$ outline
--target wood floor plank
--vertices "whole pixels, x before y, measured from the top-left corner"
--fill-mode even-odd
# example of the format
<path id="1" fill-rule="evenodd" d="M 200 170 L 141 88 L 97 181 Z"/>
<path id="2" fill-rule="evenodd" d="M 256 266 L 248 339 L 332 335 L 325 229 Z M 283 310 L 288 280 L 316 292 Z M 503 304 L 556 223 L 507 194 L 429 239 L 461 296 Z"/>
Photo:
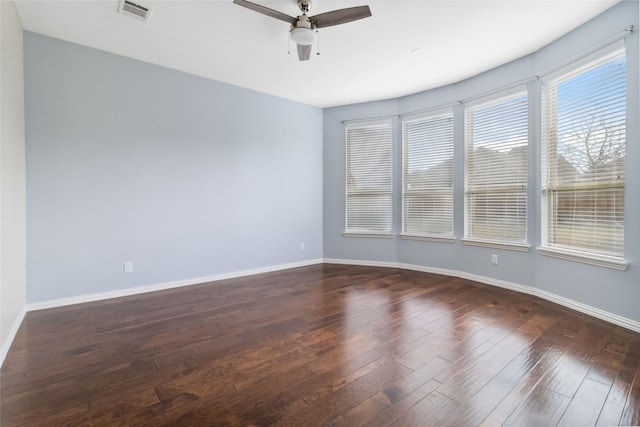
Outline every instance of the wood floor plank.
<path id="1" fill-rule="evenodd" d="M 447 419 L 458 410 L 460 403 L 455 401 L 440 393 L 437 390 L 430 393 L 407 410 L 402 417 L 398 418 L 389 425 L 396 426 L 417 426 L 421 425 L 432 426 L 444 425 Z"/>
<path id="2" fill-rule="evenodd" d="M 373 367 L 368 366 L 354 373 L 346 378 L 323 388 L 319 388 L 312 393 L 301 398 L 309 405 L 296 411 L 292 410 L 286 411 L 283 417 L 276 425 L 303 425 L 306 420 L 314 420 L 313 422 L 321 425 L 366 400 L 374 394 L 376 390 L 383 389 L 393 383 L 398 378 L 407 374 L 410 370 L 391 359 L 386 359 L 375 362 Z"/>
<path id="3" fill-rule="evenodd" d="M 595 425 L 640 424 L 640 335 L 534 297 L 458 278 L 392 268 L 322 264 L 28 313 L 0 370 L 0 425 L 5 426 L 155 426 L 159 425 L 406 426 Z"/>
<path id="4" fill-rule="evenodd" d="M 631 386 L 623 382 L 615 380 L 611 387 L 596 423 L 597 426 L 605 426 L 620 425 L 620 422 Z"/>
<path id="5" fill-rule="evenodd" d="M 461 403 L 471 398 L 481 389 L 499 372 L 515 358 L 519 353 L 532 344 L 554 323 L 554 319 L 543 314 L 532 318 L 516 332 L 506 337 L 492 348 L 480 357 L 472 361 L 438 389 L 439 392 Z M 528 326 L 535 325 L 535 327 Z"/>
<path id="6" fill-rule="evenodd" d="M 531 369 L 505 397 L 491 413 L 484 419 L 480 425 L 485 427 L 502 425 L 525 398 L 529 395 L 543 375 L 557 363 L 557 361 L 564 352 L 552 346 Z"/>
<path id="7" fill-rule="evenodd" d="M 448 423 L 455 425 L 478 425 L 486 418 L 523 378 L 527 376 L 538 362 L 544 358 L 550 348 L 544 344 L 540 344 L 547 350 L 520 353 L 500 371 L 483 387 L 474 395 L 463 402 L 456 412 L 449 417 Z"/>
<path id="8" fill-rule="evenodd" d="M 611 386 L 600 382 L 585 378 L 559 422 L 557 426 L 595 425 L 598 419 Z"/>
<path id="9" fill-rule="evenodd" d="M 404 416 L 413 406 L 436 390 L 442 384 L 432 379 L 431 379 L 401 398 L 390 400 L 390 405 L 383 411 L 379 414 L 372 414 L 366 422 L 367 426 L 377 427 L 391 425 Z M 376 395 L 379 399 L 383 399 L 389 396 L 384 392 L 378 392 Z"/>
<path id="10" fill-rule="evenodd" d="M 635 376 L 631 386 L 620 422 L 621 425 L 640 425 L 640 366 L 637 366 Z"/>
<path id="11" fill-rule="evenodd" d="M 432 380 L 437 373 L 449 366 L 451 362 L 437 358 L 397 380 L 390 386 L 378 392 L 357 406 L 336 418 L 332 423 L 339 425 L 382 425 L 386 422 L 391 422 L 400 417 L 404 411 L 411 407 L 427 394 L 442 384 Z"/>
<path id="12" fill-rule="evenodd" d="M 532 393 L 528 395 L 522 403 L 506 421 L 503 425 L 506 426 L 553 426 L 558 422 L 572 399 L 559 393 L 543 387 L 536 387 Z"/>

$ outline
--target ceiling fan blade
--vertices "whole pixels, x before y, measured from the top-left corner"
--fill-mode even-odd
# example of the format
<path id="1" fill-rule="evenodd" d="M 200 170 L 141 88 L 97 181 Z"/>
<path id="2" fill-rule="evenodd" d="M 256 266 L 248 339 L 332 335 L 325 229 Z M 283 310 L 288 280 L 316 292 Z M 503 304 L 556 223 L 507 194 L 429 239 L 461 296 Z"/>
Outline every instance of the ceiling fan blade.
<path id="1" fill-rule="evenodd" d="M 323 28 L 346 23 L 372 16 L 369 6 L 359 6 L 357 7 L 345 8 L 324 13 L 310 17 L 311 22 L 315 25 L 316 28 Z"/>
<path id="2" fill-rule="evenodd" d="M 310 59 L 312 45 L 302 45 L 298 44 L 297 46 L 298 56 L 300 61 L 305 61 Z"/>
<path id="3" fill-rule="evenodd" d="M 258 4 L 250 2 L 246 0 L 234 0 L 233 3 L 244 7 L 265 15 L 286 22 L 290 24 L 298 20 L 296 18 Z"/>

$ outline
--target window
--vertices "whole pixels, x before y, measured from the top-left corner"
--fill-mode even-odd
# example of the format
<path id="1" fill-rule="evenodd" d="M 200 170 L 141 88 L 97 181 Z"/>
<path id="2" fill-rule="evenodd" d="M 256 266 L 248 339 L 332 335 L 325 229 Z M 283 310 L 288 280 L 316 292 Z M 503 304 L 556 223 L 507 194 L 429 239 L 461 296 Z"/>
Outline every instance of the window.
<path id="1" fill-rule="evenodd" d="M 402 127 L 403 135 L 403 235 L 433 238 L 453 239 L 453 169 L 454 143 L 453 112 L 450 108 L 445 111 L 414 117 L 404 118 Z"/>
<path id="2" fill-rule="evenodd" d="M 347 124 L 346 129 L 346 233 L 380 235 L 392 233 L 392 124 L 391 120 Z"/>
<path id="3" fill-rule="evenodd" d="M 526 88 L 522 87 L 490 98 L 485 98 L 466 105 L 465 116 L 465 243 L 503 247 L 518 250 L 528 250 L 527 241 L 527 192 L 528 158 L 528 104 Z"/>
<path id="4" fill-rule="evenodd" d="M 624 261 L 624 226 L 626 118 L 626 61 L 624 46 L 621 42 L 543 79 L 542 186 L 543 254 L 553 255 L 556 250 L 564 258 L 587 262 L 589 257 L 612 262 L 600 264 L 615 268 L 626 268 Z"/>

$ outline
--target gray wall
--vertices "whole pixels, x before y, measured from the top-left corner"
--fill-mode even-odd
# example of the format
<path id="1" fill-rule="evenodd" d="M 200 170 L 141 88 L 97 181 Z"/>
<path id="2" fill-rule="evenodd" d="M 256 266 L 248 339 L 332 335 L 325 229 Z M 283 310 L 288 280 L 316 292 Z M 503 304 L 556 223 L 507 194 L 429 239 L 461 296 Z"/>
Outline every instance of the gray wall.
<path id="1" fill-rule="evenodd" d="M 25 264 L 26 238 L 25 221 L 25 157 L 23 56 L 22 27 L 13 1 L 0 1 L 0 27 L 1 31 L 0 66 L 0 186 L 0 366 L 22 318 L 25 302 L 26 273 Z"/>
<path id="2" fill-rule="evenodd" d="M 38 35 L 24 32 L 25 71 L 27 191 L 27 299 L 29 303 L 227 273 L 320 259 L 322 255 L 322 110 L 316 108 Z M 123 273 L 123 262 L 133 261 L 134 273 Z"/>
<path id="3" fill-rule="evenodd" d="M 630 263 L 628 270 L 623 272 L 539 255 L 536 250 L 540 243 L 540 148 L 539 142 L 540 96 L 530 96 L 530 134 L 529 215 L 528 232 L 531 250 L 526 253 L 462 245 L 463 229 L 463 150 L 462 105 L 455 106 L 456 127 L 455 144 L 455 234 L 458 239 L 454 244 L 403 240 L 344 237 L 344 127 L 339 121 L 390 115 L 395 115 L 458 102 L 534 76 L 551 68 L 632 24 L 638 29 L 638 1 L 620 3 L 561 39 L 533 54 L 483 74 L 456 84 L 398 99 L 324 109 L 324 254 L 326 258 L 406 263 L 421 266 L 459 271 L 533 287 L 640 322 L 640 223 L 640 180 L 639 107 L 638 32 L 627 37 L 628 83 L 627 169 L 626 244 L 625 257 Z M 394 226 L 396 234 L 401 230 L 401 145 L 400 120 L 396 119 L 394 142 L 395 187 Z M 490 265 L 491 253 L 499 254 L 500 265 Z M 539 81 L 529 83 L 534 95 Z"/>

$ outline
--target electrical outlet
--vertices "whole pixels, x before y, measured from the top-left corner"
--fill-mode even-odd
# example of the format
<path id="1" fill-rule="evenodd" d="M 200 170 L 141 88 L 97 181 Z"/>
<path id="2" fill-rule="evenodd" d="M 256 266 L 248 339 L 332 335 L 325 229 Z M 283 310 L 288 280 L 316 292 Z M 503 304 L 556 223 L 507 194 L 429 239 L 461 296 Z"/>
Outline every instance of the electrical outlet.
<path id="1" fill-rule="evenodd" d="M 305 243 L 303 242 L 301 242 L 299 246 L 300 250 L 303 251 L 305 250 Z"/>
<path id="2" fill-rule="evenodd" d="M 498 255 L 496 254 L 492 254 L 491 257 L 491 263 L 495 265 L 499 264 L 498 263 Z"/>
<path id="3" fill-rule="evenodd" d="M 125 273 L 129 273 L 133 271 L 133 263 L 131 262 L 125 262 L 124 265 L 124 271 Z"/>

